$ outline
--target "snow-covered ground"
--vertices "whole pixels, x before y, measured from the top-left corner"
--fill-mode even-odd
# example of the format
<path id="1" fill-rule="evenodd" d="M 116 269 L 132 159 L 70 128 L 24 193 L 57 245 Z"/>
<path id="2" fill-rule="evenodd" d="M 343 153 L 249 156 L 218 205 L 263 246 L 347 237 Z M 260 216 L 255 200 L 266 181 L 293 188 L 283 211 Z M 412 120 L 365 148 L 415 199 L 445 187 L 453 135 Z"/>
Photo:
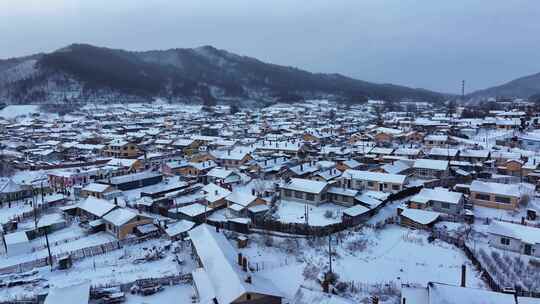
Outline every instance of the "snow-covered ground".
<path id="1" fill-rule="evenodd" d="M 309 209 L 308 214 L 308 224 L 312 226 L 322 226 L 339 223 L 341 222 L 342 211 L 347 208 L 330 203 L 326 203 L 318 206 L 308 205 Z M 306 204 L 290 201 L 282 200 L 279 204 L 278 211 L 274 214 L 282 223 L 299 223 L 303 224 L 306 223 L 305 216 L 305 208 Z"/>
<path id="2" fill-rule="evenodd" d="M 165 257 L 158 260 L 141 263 L 134 263 L 134 260 L 142 258 L 149 249 L 155 247 L 162 247 L 169 242 L 164 239 L 156 239 L 133 245 L 101 255 L 76 261 L 71 269 L 50 271 L 49 267 L 39 268 L 39 273 L 33 277 L 42 278 L 43 282 L 31 288 L 27 285 L 0 289 L 0 299 L 5 300 L 14 298 L 21 295 L 32 296 L 44 290 L 45 283 L 54 286 L 66 286 L 84 280 L 90 280 L 92 285 L 117 284 L 132 282 L 138 279 L 163 277 L 183 273 L 190 273 L 194 268 L 194 261 L 190 258 L 191 248 L 185 247 L 177 254 L 165 250 Z M 193 292 L 190 286 L 181 285 L 181 287 L 167 287 L 163 292 L 150 297 L 143 297 L 128 295 L 128 303 L 157 303 L 153 300 L 167 300 L 174 291 L 182 291 L 177 294 L 178 303 L 190 303 L 182 299 L 189 299 Z M 176 254 L 184 263 L 180 266 L 174 259 Z"/>
<path id="3" fill-rule="evenodd" d="M 427 241 L 427 232 L 406 229 L 395 225 L 389 225 L 381 230 L 363 229 L 358 232 L 352 232 L 332 247 L 335 254 L 333 261 L 333 269 L 340 277 L 340 281 L 360 283 L 369 285 L 386 284 L 394 284 L 399 287 L 402 283 L 420 284 L 424 285 L 431 281 L 453 284 L 460 284 L 461 264 L 466 264 L 468 269 L 467 284 L 471 287 L 483 287 L 483 283 L 463 252 L 452 245 L 439 241 L 431 243 Z M 293 241 L 275 237 L 271 247 L 266 247 L 263 242 L 252 241 L 247 248 L 242 250 L 243 254 L 248 256 L 251 265 L 261 269 L 260 274 L 276 283 L 288 296 L 292 296 L 300 284 L 306 282 L 303 273 L 307 265 L 313 265 L 320 270 L 327 269 L 328 261 L 328 239 L 316 240 L 311 247 L 308 240 L 300 239 Z"/>
<path id="4" fill-rule="evenodd" d="M 9 105 L 0 111 L 0 118 L 9 119 L 18 118 L 16 117 L 23 116 L 27 116 L 35 113 L 39 113 L 39 105 Z"/>
<path id="5" fill-rule="evenodd" d="M 193 289 L 192 285 L 186 284 L 181 284 L 183 285 L 178 285 L 167 287 L 162 291 L 156 294 L 150 296 L 130 295 L 132 294 L 126 296 L 126 304 L 147 304 L 151 303 L 168 304 L 191 303 L 191 297 L 195 292 Z"/>

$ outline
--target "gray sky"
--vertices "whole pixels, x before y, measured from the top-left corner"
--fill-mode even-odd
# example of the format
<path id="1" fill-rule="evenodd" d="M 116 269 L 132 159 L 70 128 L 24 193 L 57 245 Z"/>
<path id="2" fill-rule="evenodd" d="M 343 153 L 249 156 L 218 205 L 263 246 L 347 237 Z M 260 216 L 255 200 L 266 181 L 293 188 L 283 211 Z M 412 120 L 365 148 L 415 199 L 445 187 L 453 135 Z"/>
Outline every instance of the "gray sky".
<path id="1" fill-rule="evenodd" d="M 540 4 L 537 0 L 340 0 L 92 0 L 0 0 L 0 59 L 44 51 L 48 52 L 75 42 L 88 43 L 102 46 L 135 50 L 160 49 L 209 45 L 277 64 L 294 66 L 314 72 L 336 72 L 367 81 L 392 83 L 454 93 L 459 92 L 461 79 L 467 79 L 467 91 L 499 84 L 517 77 L 540 72 Z"/>

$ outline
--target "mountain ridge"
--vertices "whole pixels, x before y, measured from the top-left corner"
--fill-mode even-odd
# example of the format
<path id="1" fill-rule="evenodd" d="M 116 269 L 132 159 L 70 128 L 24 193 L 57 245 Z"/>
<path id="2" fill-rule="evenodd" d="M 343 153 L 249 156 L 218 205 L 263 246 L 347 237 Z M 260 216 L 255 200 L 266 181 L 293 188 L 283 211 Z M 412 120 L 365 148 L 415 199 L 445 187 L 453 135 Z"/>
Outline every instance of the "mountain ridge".
<path id="1" fill-rule="evenodd" d="M 150 100 L 155 97 L 184 101 L 251 100 L 267 102 L 329 96 L 352 102 L 369 98 L 375 99 L 398 100 L 408 99 L 438 102 L 444 100 L 448 95 L 427 90 L 391 84 L 381 84 L 359 80 L 336 73 L 313 73 L 294 67 L 267 63 L 252 57 L 236 54 L 208 45 L 192 48 L 179 48 L 164 50 L 130 51 L 95 46 L 87 44 L 72 44 L 49 53 L 34 55 L 0 61 L 0 98 L 20 103 L 61 100 L 84 101 L 106 101 L 108 95 L 112 98 Z"/>

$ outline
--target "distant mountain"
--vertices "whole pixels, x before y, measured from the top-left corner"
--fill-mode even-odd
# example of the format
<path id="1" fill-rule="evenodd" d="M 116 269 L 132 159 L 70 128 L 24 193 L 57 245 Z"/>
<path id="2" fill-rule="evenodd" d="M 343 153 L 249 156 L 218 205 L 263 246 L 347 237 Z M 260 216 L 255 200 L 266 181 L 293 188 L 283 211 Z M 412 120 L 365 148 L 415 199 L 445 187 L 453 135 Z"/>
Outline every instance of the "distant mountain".
<path id="1" fill-rule="evenodd" d="M 131 101 L 150 100 L 156 97 L 185 101 L 228 100 L 281 101 L 328 96 L 350 101 L 363 100 L 367 98 L 392 100 L 411 99 L 429 101 L 441 101 L 446 97 L 439 93 L 389 84 L 377 84 L 354 79 L 337 74 L 312 73 L 295 68 L 265 63 L 256 59 L 238 55 L 209 46 L 190 49 L 174 49 L 159 51 L 136 52 L 105 48 L 82 44 L 74 44 L 48 54 L 40 54 L 28 57 L 0 60 L 0 99 L 18 103 L 64 101 Z"/>
<path id="2" fill-rule="evenodd" d="M 509 97 L 528 98 L 533 95 L 540 94 L 540 73 L 535 74 L 519 78 L 498 86 L 496 86 L 482 90 L 479 90 L 468 94 L 469 97 L 474 98 L 499 97 Z"/>

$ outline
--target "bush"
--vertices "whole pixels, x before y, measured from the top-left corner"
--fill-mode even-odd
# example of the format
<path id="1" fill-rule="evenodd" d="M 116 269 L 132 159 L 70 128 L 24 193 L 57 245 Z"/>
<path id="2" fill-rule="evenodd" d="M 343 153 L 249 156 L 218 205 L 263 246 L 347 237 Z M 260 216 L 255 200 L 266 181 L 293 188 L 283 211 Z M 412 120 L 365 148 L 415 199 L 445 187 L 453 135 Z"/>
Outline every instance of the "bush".
<path id="1" fill-rule="evenodd" d="M 304 278 L 304 280 L 315 280 L 317 279 L 320 272 L 320 268 L 313 264 L 307 264 L 304 268 L 302 274 Z"/>
<path id="2" fill-rule="evenodd" d="M 326 210 L 324 214 L 324 217 L 328 219 L 333 218 L 333 214 L 334 215 L 332 211 L 330 210 Z"/>

